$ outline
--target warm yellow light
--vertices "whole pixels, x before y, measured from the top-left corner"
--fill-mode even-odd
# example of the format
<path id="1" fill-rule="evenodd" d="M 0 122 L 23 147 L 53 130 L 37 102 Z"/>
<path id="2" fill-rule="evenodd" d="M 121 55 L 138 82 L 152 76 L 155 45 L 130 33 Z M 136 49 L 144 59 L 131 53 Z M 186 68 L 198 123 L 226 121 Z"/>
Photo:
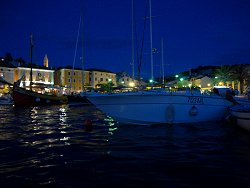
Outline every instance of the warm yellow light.
<path id="1" fill-rule="evenodd" d="M 206 85 L 209 87 L 212 85 L 209 83 Z"/>
<path id="2" fill-rule="evenodd" d="M 129 85 L 130 87 L 134 87 L 135 85 L 135 83 L 134 82 L 130 82 Z"/>

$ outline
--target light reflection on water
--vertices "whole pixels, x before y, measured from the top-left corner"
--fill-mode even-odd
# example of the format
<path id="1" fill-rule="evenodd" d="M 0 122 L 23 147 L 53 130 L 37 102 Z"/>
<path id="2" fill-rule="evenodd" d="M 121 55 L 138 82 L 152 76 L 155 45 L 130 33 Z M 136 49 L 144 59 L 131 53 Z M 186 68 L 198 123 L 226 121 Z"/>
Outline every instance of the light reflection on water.
<path id="1" fill-rule="evenodd" d="M 85 187 L 109 185 L 131 187 L 139 186 L 156 187 L 191 187 L 218 187 L 222 186 L 233 187 L 241 185 L 245 187 L 250 185 L 248 178 L 250 174 L 250 135 L 230 124 L 209 122 L 197 124 L 165 125 L 146 126 L 134 125 L 120 125 L 111 118 L 99 111 L 93 106 L 71 107 L 61 106 L 22 108 L 17 108 L 6 106 L 0 106 L 0 182 L 3 187 L 17 187 L 28 186 L 33 187 L 46 185 L 62 187 Z M 92 130 L 86 130 L 84 124 L 86 119 L 91 119 L 93 124 Z"/>

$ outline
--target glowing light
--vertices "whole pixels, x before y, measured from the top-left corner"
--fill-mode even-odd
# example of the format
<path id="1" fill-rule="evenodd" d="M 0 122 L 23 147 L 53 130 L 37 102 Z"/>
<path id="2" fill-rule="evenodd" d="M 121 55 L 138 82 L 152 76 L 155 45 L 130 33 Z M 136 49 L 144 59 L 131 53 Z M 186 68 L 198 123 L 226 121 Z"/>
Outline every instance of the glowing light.
<path id="1" fill-rule="evenodd" d="M 180 81 L 183 81 L 185 79 L 181 78 L 180 77 Z"/>
<path id="2" fill-rule="evenodd" d="M 130 82 L 129 85 L 130 87 L 134 87 L 135 85 L 135 83 L 134 82 Z"/>

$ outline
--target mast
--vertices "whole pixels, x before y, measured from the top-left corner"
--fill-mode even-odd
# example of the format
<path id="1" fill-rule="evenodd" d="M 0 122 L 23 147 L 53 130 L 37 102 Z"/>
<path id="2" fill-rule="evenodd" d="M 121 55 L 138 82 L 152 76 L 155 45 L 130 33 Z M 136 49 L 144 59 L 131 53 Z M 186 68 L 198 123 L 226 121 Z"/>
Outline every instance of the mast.
<path id="1" fill-rule="evenodd" d="M 162 60 L 162 81 L 163 87 L 165 83 L 164 78 L 165 80 L 164 75 L 165 77 L 164 72 L 164 58 L 163 45 L 163 37 L 161 40 L 161 45 L 162 51 L 161 49 L 162 53 L 161 54 L 162 58 L 161 56 Z"/>
<path id="2" fill-rule="evenodd" d="M 154 77 L 153 72 L 153 54 L 152 39 L 152 20 L 151 5 L 151 0 L 149 0 L 149 4 L 150 18 L 150 49 L 151 47 L 150 51 L 151 50 L 150 54 L 151 60 L 151 79 L 153 82 Z"/>
<path id="3" fill-rule="evenodd" d="M 85 61 L 84 56 L 84 18 L 82 14 L 82 91 L 84 91 L 85 80 L 84 65 L 84 59 Z"/>
<path id="4" fill-rule="evenodd" d="M 132 79 L 134 79 L 134 0 L 132 0 L 132 28 L 131 26 L 132 32 L 132 44 L 131 42 L 132 48 L 132 52 L 131 55 L 132 53 L 132 58 L 131 62 L 132 66 Z"/>
<path id="5" fill-rule="evenodd" d="M 77 49 L 78 43 L 80 30 L 81 22 L 81 15 L 80 17 L 79 24 L 78 28 L 77 39 L 75 47 L 74 57 L 72 71 L 71 70 L 71 75 L 70 90 L 70 94 L 72 90 L 72 88 L 73 77 L 75 64 Z"/>
<path id="6" fill-rule="evenodd" d="M 32 66 L 33 61 L 32 63 L 33 56 L 32 58 L 33 50 L 33 41 L 32 32 L 30 35 L 30 68 L 31 66 L 30 71 L 30 89 L 32 92 L 32 74 L 33 74 L 32 72 L 32 68 L 33 64 Z"/>

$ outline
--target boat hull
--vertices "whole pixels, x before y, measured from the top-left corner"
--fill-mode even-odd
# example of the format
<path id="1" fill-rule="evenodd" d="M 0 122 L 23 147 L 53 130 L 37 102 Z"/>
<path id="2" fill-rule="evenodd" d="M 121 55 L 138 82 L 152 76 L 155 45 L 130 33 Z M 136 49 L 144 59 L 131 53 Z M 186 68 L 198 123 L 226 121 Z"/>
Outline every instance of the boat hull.
<path id="1" fill-rule="evenodd" d="M 131 94 L 127 94 L 93 95 L 87 98 L 102 111 L 107 115 L 112 117 L 117 121 L 123 124 L 141 124 L 148 125 L 152 124 L 171 123 L 186 123 L 207 121 L 211 121 L 222 120 L 229 112 L 229 107 L 233 105 L 232 103 L 225 99 L 221 97 L 214 96 L 192 95 L 157 93 L 135 93 Z"/>
<path id="2" fill-rule="evenodd" d="M 56 105 L 67 104 L 68 100 L 66 96 L 59 96 L 43 94 L 38 93 L 28 90 L 27 90 L 23 88 L 17 87 L 13 89 L 13 97 L 14 105 L 17 106 L 37 106 L 52 105 Z"/>
<path id="3" fill-rule="evenodd" d="M 248 111 L 244 111 L 232 110 L 231 112 L 232 116 L 236 118 L 236 124 L 240 127 L 246 130 L 250 131 L 250 108 Z"/>

